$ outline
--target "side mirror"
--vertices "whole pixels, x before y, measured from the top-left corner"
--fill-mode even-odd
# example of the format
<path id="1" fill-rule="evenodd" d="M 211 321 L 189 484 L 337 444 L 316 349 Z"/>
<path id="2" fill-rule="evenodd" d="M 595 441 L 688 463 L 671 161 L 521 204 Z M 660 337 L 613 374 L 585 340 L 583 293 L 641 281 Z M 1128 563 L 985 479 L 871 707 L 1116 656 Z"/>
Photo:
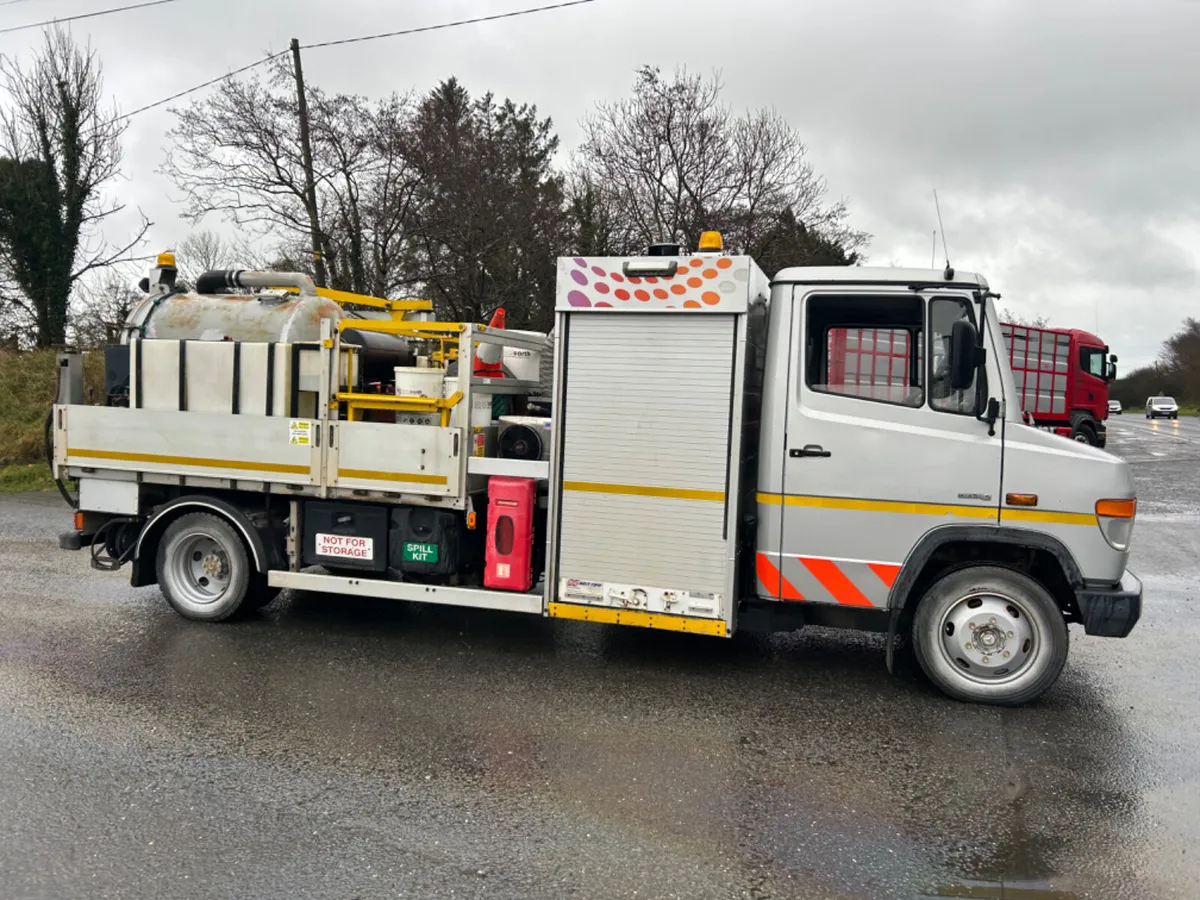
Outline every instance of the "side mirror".
<path id="1" fill-rule="evenodd" d="M 972 386 L 978 366 L 979 354 L 977 328 L 969 321 L 961 319 L 953 323 L 949 350 L 948 371 L 951 390 L 962 391 Z"/>
<path id="2" fill-rule="evenodd" d="M 1108 379 L 1109 382 L 1113 382 L 1117 380 L 1118 374 L 1117 366 L 1115 360 L 1109 364 Z"/>

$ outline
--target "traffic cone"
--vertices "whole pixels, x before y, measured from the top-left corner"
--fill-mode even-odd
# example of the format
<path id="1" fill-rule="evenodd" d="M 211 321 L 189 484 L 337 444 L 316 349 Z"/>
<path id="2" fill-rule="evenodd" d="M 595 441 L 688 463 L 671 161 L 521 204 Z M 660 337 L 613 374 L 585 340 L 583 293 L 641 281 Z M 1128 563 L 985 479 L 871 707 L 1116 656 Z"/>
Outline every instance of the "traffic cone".
<path id="1" fill-rule="evenodd" d="M 478 377 L 499 378 L 504 378 L 502 362 L 503 347 L 492 344 L 479 344 L 476 349 L 473 374 Z M 488 325 L 488 329 L 505 329 L 505 311 L 502 307 L 497 309 Z"/>

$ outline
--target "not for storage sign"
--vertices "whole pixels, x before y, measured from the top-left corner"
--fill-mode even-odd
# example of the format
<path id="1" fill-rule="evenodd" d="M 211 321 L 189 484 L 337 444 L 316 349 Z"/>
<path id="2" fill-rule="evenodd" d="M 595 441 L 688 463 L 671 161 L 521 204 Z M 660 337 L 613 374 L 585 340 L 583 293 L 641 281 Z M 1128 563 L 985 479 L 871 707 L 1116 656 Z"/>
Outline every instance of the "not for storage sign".
<path id="1" fill-rule="evenodd" d="M 330 557 L 368 561 L 373 560 L 373 538 L 321 533 L 316 533 L 315 538 L 315 551 L 317 555 Z"/>

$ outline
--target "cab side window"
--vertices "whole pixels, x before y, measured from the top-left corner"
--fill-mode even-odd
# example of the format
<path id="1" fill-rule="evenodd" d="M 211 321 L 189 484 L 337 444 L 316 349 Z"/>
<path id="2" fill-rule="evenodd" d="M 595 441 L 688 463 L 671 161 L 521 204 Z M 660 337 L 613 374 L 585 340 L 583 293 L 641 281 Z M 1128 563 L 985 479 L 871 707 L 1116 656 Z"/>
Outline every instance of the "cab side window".
<path id="1" fill-rule="evenodd" d="M 1106 374 L 1105 367 L 1105 356 L 1104 351 L 1094 348 L 1081 348 L 1080 353 L 1080 362 L 1082 370 L 1087 373 L 1099 378 L 1105 378 Z"/>
<path id="2" fill-rule="evenodd" d="M 937 297 L 930 302 L 930 406 L 937 411 L 961 414 L 975 414 L 978 400 L 977 382 L 980 376 L 977 371 L 971 385 L 962 390 L 951 390 L 949 374 L 949 360 L 952 332 L 956 322 L 963 320 L 976 324 L 970 300 L 957 297 Z"/>
<path id="3" fill-rule="evenodd" d="M 925 400 L 922 345 L 923 323 L 923 300 L 915 295 L 869 297 L 844 295 L 814 296 L 806 300 L 806 382 L 811 390 L 872 401 L 915 407 L 923 406 Z"/>

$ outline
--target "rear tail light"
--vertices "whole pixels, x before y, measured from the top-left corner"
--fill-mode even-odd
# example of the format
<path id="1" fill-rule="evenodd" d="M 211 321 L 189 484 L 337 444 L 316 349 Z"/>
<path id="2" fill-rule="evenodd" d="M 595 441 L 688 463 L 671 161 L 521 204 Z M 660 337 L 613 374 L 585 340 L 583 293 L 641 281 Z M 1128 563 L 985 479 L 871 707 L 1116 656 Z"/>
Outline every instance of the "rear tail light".
<path id="1" fill-rule="evenodd" d="M 1136 499 L 1115 500 L 1108 499 L 1097 501 L 1095 508 L 1098 524 L 1105 539 L 1113 549 L 1122 552 L 1127 551 L 1129 547 L 1136 513 Z"/>

